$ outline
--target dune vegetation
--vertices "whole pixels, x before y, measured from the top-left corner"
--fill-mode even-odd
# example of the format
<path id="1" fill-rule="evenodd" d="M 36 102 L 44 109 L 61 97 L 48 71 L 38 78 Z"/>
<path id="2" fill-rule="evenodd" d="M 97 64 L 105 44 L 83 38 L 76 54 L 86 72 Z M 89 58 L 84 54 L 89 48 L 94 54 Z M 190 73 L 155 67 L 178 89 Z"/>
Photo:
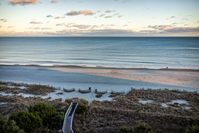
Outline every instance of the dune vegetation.
<path id="1" fill-rule="evenodd" d="M 75 98 L 62 100 L 61 98 L 57 99 L 51 99 L 51 97 L 45 98 L 45 99 L 40 96 L 28 97 L 23 97 L 23 95 L 4 95 L 0 94 L 0 131 L 7 131 L 15 133 L 41 133 L 39 132 L 45 133 L 49 132 L 56 133 L 61 132 L 64 117 L 65 113 L 71 102 L 71 101 L 75 99 L 80 101 L 75 113 L 73 121 L 73 129 L 75 133 L 117 133 L 115 132 L 124 133 L 135 133 L 139 131 L 145 132 L 162 133 L 160 132 L 190 133 L 198 132 L 199 126 L 199 93 L 175 90 L 161 89 L 156 90 L 150 89 L 136 89 L 132 88 L 128 93 L 118 92 L 111 91 L 110 95 L 114 98 L 110 101 L 98 101 L 94 100 L 90 103 L 83 99 Z M 49 93 L 47 87 L 51 88 L 50 92 L 60 88 L 54 88 L 49 86 L 37 85 L 33 86 L 40 89 L 35 89 L 32 92 L 44 89 Z M 3 92 L 7 91 L 4 81 L 0 91 Z M 21 85 L 14 82 L 15 87 Z M 9 86 L 7 90 L 12 90 Z M 179 101 L 183 99 L 183 103 Z M 23 86 L 27 86 L 24 83 Z M 145 103 L 141 102 L 145 100 Z"/>

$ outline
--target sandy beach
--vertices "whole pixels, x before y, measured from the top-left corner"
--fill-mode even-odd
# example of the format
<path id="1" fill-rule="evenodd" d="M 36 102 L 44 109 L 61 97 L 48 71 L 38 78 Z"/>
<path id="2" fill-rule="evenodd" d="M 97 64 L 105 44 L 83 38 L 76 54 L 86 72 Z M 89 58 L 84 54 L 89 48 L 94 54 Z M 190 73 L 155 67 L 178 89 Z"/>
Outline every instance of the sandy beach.
<path id="1" fill-rule="evenodd" d="M 149 69 L 117 69 L 95 68 L 83 68 L 79 67 L 79 68 L 74 67 L 68 68 L 70 67 L 51 67 L 53 68 L 49 68 L 49 70 L 53 70 L 57 71 L 68 72 L 82 73 L 85 74 L 102 76 L 114 78 L 124 79 L 128 80 L 139 81 L 154 83 L 164 84 L 177 86 L 195 88 L 199 88 L 199 71 L 197 70 L 179 70 L 171 69 L 173 70 Z"/>

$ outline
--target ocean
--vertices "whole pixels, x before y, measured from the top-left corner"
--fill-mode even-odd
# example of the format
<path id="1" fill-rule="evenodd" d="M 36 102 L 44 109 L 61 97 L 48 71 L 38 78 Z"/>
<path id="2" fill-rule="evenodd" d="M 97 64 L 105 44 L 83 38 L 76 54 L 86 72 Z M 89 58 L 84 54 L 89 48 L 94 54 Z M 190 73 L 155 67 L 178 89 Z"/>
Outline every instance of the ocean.
<path id="1" fill-rule="evenodd" d="M 0 37 L 0 65 L 33 65 L 50 66 L 59 65 L 63 66 L 68 65 L 80 66 L 89 67 L 102 67 L 125 68 L 163 68 L 192 69 L 199 69 L 199 37 Z"/>

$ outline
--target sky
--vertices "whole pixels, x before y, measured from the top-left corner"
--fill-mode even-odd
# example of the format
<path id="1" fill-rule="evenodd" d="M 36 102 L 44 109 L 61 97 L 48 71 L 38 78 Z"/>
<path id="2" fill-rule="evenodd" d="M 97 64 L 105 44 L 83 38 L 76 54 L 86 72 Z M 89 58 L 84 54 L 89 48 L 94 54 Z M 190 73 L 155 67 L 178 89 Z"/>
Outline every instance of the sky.
<path id="1" fill-rule="evenodd" d="M 0 37 L 9 36 L 15 37 L 22 36 L 22 37 L 31 36 L 41 37 L 46 36 L 56 36 L 54 37 L 64 36 L 125 36 L 129 37 L 140 36 L 199 36 L 199 0 L 0 0 Z"/>

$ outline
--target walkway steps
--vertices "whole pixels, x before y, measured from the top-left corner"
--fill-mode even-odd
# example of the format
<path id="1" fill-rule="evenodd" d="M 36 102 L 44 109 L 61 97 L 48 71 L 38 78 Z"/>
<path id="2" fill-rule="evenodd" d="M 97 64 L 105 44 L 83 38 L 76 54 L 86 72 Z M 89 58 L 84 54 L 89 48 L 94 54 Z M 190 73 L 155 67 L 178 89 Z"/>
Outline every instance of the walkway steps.
<path id="1" fill-rule="evenodd" d="M 72 124 L 75 111 L 79 102 L 80 101 L 72 101 L 65 115 L 62 129 L 63 133 L 72 133 L 70 132 L 74 133 L 72 129 Z"/>

